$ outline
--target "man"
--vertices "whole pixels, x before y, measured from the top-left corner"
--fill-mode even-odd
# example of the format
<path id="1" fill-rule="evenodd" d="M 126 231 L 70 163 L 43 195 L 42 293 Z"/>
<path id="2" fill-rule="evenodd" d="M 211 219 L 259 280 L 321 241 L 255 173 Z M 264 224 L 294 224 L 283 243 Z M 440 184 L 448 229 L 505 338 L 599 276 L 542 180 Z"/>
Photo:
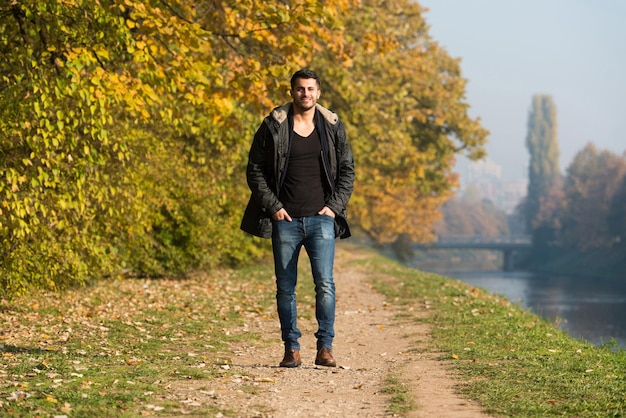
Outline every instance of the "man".
<path id="1" fill-rule="evenodd" d="M 247 181 L 251 191 L 251 197 L 243 217 L 241 229 L 256 236 L 271 238 L 275 265 L 277 306 L 285 352 L 280 367 L 297 367 L 301 365 L 299 338 L 301 333 L 297 326 L 296 292 L 298 256 L 303 245 L 309 257 L 316 291 L 317 349 L 315 364 L 332 367 L 337 365 L 332 353 L 335 316 L 335 286 L 333 276 L 335 237 L 346 238 L 351 235 L 346 218 L 346 206 L 352 193 L 354 177 L 354 162 L 343 124 L 336 114 L 318 104 L 321 88 L 319 77 L 312 71 L 305 69 L 295 72 L 291 79 L 291 102 L 276 108 L 265 118 L 255 134 L 249 154 Z"/>

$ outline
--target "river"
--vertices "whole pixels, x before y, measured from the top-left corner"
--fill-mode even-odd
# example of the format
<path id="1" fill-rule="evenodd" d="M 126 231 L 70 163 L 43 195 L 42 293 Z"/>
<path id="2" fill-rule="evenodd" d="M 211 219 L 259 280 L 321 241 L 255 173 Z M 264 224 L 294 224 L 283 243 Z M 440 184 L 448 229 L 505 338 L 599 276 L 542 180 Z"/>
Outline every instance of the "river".
<path id="1" fill-rule="evenodd" d="M 484 272 L 472 271 L 437 271 L 437 273 L 458 279 L 469 284 L 503 296 L 522 307 L 550 320 L 573 337 L 586 340 L 595 345 L 600 345 L 614 339 L 621 348 L 626 349 L 626 285 L 617 286 L 613 283 L 598 280 L 574 278 L 524 272 L 513 272 L 491 271 Z"/>

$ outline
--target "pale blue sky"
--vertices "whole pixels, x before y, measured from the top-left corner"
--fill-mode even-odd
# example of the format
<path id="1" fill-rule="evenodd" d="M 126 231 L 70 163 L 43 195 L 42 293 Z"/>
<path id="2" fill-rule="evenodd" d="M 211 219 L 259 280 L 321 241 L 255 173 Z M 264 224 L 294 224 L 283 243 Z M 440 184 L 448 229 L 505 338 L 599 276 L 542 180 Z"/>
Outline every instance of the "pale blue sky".
<path id="1" fill-rule="evenodd" d="M 430 35 L 444 47 L 451 56 L 461 58 L 462 75 L 468 80 L 467 99 L 471 106 L 470 115 L 481 117 L 484 126 L 491 131 L 487 148 L 490 159 L 503 166 L 503 175 L 508 179 L 525 178 L 528 153 L 525 146 L 526 126 L 532 97 L 535 93 L 552 95 L 557 108 L 559 142 L 561 154 L 561 169 L 565 170 L 575 155 L 589 142 L 593 142 L 600 148 L 621 154 L 626 148 L 626 0 L 422 0 L 419 4 L 430 9 L 424 16 L 430 27 Z"/>

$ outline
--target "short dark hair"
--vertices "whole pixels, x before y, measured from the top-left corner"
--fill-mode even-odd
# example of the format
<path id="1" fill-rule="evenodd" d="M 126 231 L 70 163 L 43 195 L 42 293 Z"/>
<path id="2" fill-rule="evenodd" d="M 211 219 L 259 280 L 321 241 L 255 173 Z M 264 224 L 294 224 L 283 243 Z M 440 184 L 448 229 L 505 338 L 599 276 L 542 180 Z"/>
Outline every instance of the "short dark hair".
<path id="1" fill-rule="evenodd" d="M 293 74 L 293 75 L 290 82 L 291 83 L 291 87 L 293 90 L 295 83 L 296 79 L 315 79 L 317 84 L 318 88 L 321 88 L 321 82 L 319 77 L 314 71 L 307 69 L 302 69 L 297 71 Z"/>

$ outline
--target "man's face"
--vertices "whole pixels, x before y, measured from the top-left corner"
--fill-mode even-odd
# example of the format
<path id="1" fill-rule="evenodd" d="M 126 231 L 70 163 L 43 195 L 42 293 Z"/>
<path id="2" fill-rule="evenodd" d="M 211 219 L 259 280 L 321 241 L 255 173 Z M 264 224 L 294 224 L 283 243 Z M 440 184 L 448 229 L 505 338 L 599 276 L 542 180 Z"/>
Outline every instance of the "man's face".
<path id="1" fill-rule="evenodd" d="M 312 78 L 308 79 L 298 78 L 295 81 L 294 86 L 291 92 L 294 104 L 300 110 L 308 110 L 314 107 L 320 96 L 321 91 L 318 87 L 316 80 Z"/>

